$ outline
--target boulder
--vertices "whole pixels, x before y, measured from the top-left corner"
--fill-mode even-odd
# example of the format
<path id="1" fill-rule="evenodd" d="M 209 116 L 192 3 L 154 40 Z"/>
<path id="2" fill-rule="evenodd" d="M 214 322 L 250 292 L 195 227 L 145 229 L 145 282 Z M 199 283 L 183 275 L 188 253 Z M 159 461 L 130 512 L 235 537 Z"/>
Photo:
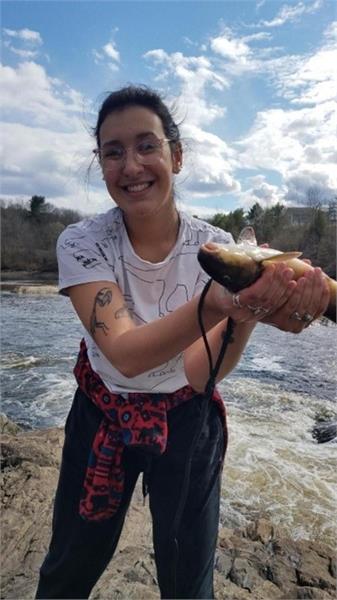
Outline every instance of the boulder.
<path id="1" fill-rule="evenodd" d="M 2 464 L 1 487 L 2 525 L 2 599 L 34 599 L 39 569 L 49 544 L 53 498 L 56 489 L 63 436 L 62 429 L 23 431 L 4 417 L 0 421 L 2 436 Z M 336 573 L 334 550 L 326 545 L 303 540 L 297 541 L 290 539 L 280 527 L 275 528 L 268 520 L 260 518 L 241 529 L 220 528 L 215 565 L 215 590 L 217 600 L 260 600 L 306 598 L 327 600 L 335 597 Z M 155 565 L 152 545 L 151 520 L 148 506 L 144 505 L 140 487 L 137 486 L 118 547 L 113 560 L 92 591 L 91 599 L 146 600 L 159 599 Z"/>

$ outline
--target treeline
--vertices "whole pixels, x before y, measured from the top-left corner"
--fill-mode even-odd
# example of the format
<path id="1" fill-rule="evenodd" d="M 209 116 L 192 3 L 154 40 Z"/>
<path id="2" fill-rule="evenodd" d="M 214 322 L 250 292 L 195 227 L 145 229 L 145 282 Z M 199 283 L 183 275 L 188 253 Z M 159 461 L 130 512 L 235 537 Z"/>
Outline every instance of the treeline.
<path id="1" fill-rule="evenodd" d="M 67 209 L 59 209 L 46 202 L 44 196 L 33 196 L 29 203 L 30 207 L 26 208 L 20 204 L 7 204 L 3 200 L 0 205 L 1 213 L 1 267 L 2 271 L 56 272 L 57 268 L 57 263 L 55 251 L 56 241 L 59 235 L 66 226 L 83 218 L 78 212 Z"/>
<path id="2" fill-rule="evenodd" d="M 302 252 L 304 257 L 310 259 L 314 266 L 319 266 L 330 276 L 336 279 L 336 216 L 335 209 L 328 211 L 318 204 L 314 206 L 293 209 L 287 208 L 280 204 L 264 209 L 257 203 L 246 213 L 241 208 L 227 214 L 219 213 L 207 220 L 212 224 L 231 232 L 236 241 L 242 229 L 247 226 L 253 226 L 258 244 L 268 243 L 270 247 L 284 251 L 298 250 Z"/>
<path id="3" fill-rule="evenodd" d="M 240 208 L 227 214 L 219 213 L 212 217 L 209 222 L 232 233 L 235 241 L 243 228 L 249 225 L 254 228 L 258 243 L 268 243 L 272 247 L 282 250 L 298 250 L 315 265 L 319 265 L 329 275 L 336 278 L 336 214 L 324 210 L 320 204 L 305 208 L 289 209 L 280 204 L 264 209 L 257 203 L 247 212 Z M 1 213 L 1 267 L 3 271 L 24 271 L 57 272 L 55 248 L 57 238 L 66 226 L 83 218 L 80 213 L 67 209 L 59 209 L 46 202 L 44 196 L 32 196 L 27 209 L 20 204 L 0 203 Z"/>

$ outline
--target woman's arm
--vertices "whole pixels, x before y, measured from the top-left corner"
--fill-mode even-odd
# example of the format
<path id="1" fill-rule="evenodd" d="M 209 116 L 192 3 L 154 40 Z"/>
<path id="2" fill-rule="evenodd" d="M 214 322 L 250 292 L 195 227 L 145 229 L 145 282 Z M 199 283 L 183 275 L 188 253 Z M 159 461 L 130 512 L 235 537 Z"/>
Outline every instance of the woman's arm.
<path id="1" fill-rule="evenodd" d="M 186 350 L 187 362 L 187 377 L 193 386 L 195 370 L 199 371 L 199 363 L 208 365 L 201 339 L 197 347 L 192 345 L 201 337 L 197 314 L 199 297 L 194 298 L 170 314 L 145 325 L 136 326 L 125 305 L 123 295 L 116 284 L 103 281 L 79 285 L 68 288 L 68 292 L 76 311 L 84 325 L 111 364 L 127 377 L 133 377 L 162 364 L 182 352 Z M 213 281 L 204 304 L 203 320 L 206 331 L 213 329 L 216 325 L 221 324 L 211 333 L 211 343 L 214 354 L 219 346 L 219 337 L 226 324 L 225 319 L 229 316 L 242 323 L 258 321 L 250 309 L 234 307 L 231 295 L 225 292 L 223 288 Z M 292 271 L 283 265 L 271 265 L 257 282 L 240 293 L 244 304 L 265 304 L 274 310 L 287 300 L 295 283 L 291 281 Z M 239 327 L 236 334 L 237 340 L 232 350 L 231 359 L 226 360 L 224 373 L 228 371 L 239 359 L 253 325 Z"/>
<path id="2" fill-rule="evenodd" d="M 116 284 L 102 281 L 79 285 L 68 288 L 68 292 L 74 307 L 83 324 L 111 364 L 126 377 L 133 377 L 164 363 L 183 351 L 201 335 L 197 317 L 198 296 L 194 298 L 170 314 L 145 325 L 136 325 L 126 306 L 122 293 Z M 204 318 L 206 330 L 213 327 L 225 317 L 224 311 L 213 306 L 208 306 L 205 311 Z"/>

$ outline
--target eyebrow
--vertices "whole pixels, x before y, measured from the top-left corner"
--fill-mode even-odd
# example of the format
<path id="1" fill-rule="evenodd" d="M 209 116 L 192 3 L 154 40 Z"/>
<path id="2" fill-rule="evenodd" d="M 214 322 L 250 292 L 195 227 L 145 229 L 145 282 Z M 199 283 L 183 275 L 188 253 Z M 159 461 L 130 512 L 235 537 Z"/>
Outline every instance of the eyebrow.
<path id="1" fill-rule="evenodd" d="M 157 137 L 159 137 L 152 131 L 146 131 L 148 132 L 144 132 L 137 134 L 135 139 L 138 140 L 143 139 L 143 138 L 151 135 Z M 121 141 L 117 139 L 112 139 L 107 141 L 102 145 L 102 149 L 103 148 L 118 144 L 121 144 Z"/>

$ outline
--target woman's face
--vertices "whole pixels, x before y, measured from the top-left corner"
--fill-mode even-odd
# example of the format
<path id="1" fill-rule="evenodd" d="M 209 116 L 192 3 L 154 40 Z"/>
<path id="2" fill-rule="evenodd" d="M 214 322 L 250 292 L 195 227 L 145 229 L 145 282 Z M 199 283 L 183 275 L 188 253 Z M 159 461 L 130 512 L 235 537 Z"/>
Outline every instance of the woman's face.
<path id="1" fill-rule="evenodd" d="M 173 173 L 178 172 L 182 158 L 180 146 L 171 152 L 171 147 L 167 142 L 162 141 L 160 150 L 151 164 L 141 164 L 135 155 L 135 148 L 144 140 L 166 140 L 161 120 L 158 115 L 149 109 L 137 105 L 110 113 L 103 122 L 99 130 L 100 144 L 101 164 L 106 185 L 110 195 L 128 218 L 142 218 L 157 214 L 172 206 L 173 200 L 172 186 L 173 182 Z M 115 161 L 111 160 L 111 156 L 121 149 L 128 150 L 122 160 Z"/>

